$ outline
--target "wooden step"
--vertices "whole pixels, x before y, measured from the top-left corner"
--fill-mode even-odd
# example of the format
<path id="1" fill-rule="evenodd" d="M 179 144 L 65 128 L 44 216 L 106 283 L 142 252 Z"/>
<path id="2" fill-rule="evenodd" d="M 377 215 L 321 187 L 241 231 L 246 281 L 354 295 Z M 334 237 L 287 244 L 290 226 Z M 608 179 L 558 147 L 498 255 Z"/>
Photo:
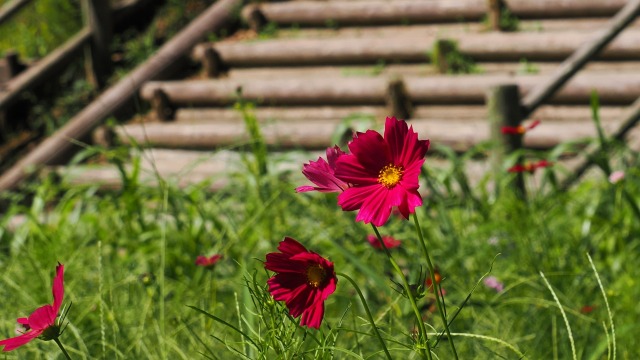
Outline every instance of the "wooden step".
<path id="1" fill-rule="evenodd" d="M 141 88 L 141 96 L 146 100 L 151 100 L 157 91 L 161 91 L 171 103 L 178 106 L 193 105 L 229 105 L 237 101 L 237 95 L 240 90 L 244 99 L 263 105 L 384 105 L 389 82 L 381 78 L 309 78 L 281 79 L 277 81 L 260 79 L 252 80 L 232 80 L 228 79 L 161 82 L 148 82 Z M 407 93 L 413 104 L 484 104 L 487 89 L 500 84 L 511 83 L 518 84 L 523 95 L 543 82 L 544 77 L 532 75 L 511 76 L 507 75 L 466 75 L 454 76 L 411 77 L 404 80 Z M 592 91 L 599 93 L 602 104 L 629 104 L 640 96 L 640 75 L 634 72 L 598 73 L 581 72 L 573 78 L 551 99 L 551 103 L 576 104 L 588 104 Z"/>
<path id="2" fill-rule="evenodd" d="M 320 107 L 258 107 L 254 109 L 253 113 L 261 124 L 275 121 L 286 122 L 300 122 L 306 119 L 349 122 L 358 121 L 364 122 L 368 119 L 379 122 L 389 115 L 386 107 L 380 106 L 324 106 Z M 237 110 L 225 108 L 181 108 L 176 111 L 174 123 L 198 124 L 203 123 L 226 124 L 236 124 L 243 123 L 242 114 Z M 487 117 L 487 111 L 484 105 L 471 105 L 441 106 L 434 105 L 432 106 L 418 106 L 414 108 L 414 118 L 432 120 L 481 119 Z M 586 106 L 541 106 L 529 117 L 544 122 L 583 121 L 587 124 L 591 119 L 591 109 Z M 626 107 L 604 106 L 600 108 L 600 117 L 605 120 L 620 118 L 625 113 Z M 149 115 L 145 121 L 158 122 L 153 115 Z"/>
<path id="3" fill-rule="evenodd" d="M 383 78 L 406 77 L 421 77 L 441 75 L 436 67 L 430 64 L 387 64 L 381 61 L 378 65 L 340 66 L 271 67 L 239 68 L 232 68 L 221 77 L 228 79 L 245 81 L 255 79 L 268 79 L 277 80 L 288 78 L 308 77 L 311 73 L 315 77 L 338 78 L 357 78 L 362 77 L 366 78 L 379 77 Z M 491 74 L 524 75 L 528 74 L 542 75 L 549 74 L 558 69 L 559 62 L 538 62 L 520 61 L 518 62 L 475 62 L 477 74 Z M 593 72 L 640 72 L 640 62 L 634 61 L 595 61 L 589 63 L 584 67 L 584 71 Z"/>
<path id="4" fill-rule="evenodd" d="M 240 153 L 231 151 L 209 152 L 181 150 L 151 149 L 134 156 L 140 156 L 142 169 L 139 180 L 141 186 L 155 187 L 159 185 L 158 177 L 182 188 L 195 185 L 201 185 L 204 190 L 217 191 L 229 185 L 233 174 L 246 173 L 246 167 L 243 166 Z M 74 186 L 96 186 L 102 190 L 116 190 L 122 188 L 122 181 L 119 171 L 113 164 L 97 164 L 95 165 L 53 166 L 47 168 L 41 173 L 45 176 L 52 173 L 61 177 L 64 183 Z M 304 178 L 301 172 L 303 164 L 313 160 L 317 160 L 319 156 L 326 157 L 323 150 L 313 152 L 290 152 L 284 153 L 272 152 L 268 154 L 269 172 L 277 174 L 287 173 L 293 184 L 307 184 L 308 180 Z M 490 170 L 487 160 L 474 160 L 466 163 L 466 170 L 472 182 L 476 183 Z M 426 165 L 432 170 L 438 172 L 444 171 L 450 167 L 451 163 L 445 159 L 427 155 Z M 131 172 L 131 165 L 127 164 L 126 169 Z"/>
<path id="5" fill-rule="evenodd" d="M 459 52 L 479 61 L 518 61 L 523 58 L 532 61 L 562 61 L 582 45 L 598 34 L 593 31 L 586 32 L 539 32 L 519 32 L 511 33 L 497 32 L 478 34 L 460 34 L 445 36 L 399 36 L 391 40 L 387 38 L 338 38 L 316 39 L 277 39 L 265 41 L 201 44 L 194 49 L 193 56 L 196 60 L 202 60 L 208 47 L 213 48 L 224 64 L 231 67 L 268 66 L 288 66 L 374 63 L 381 61 L 393 63 L 404 62 L 430 62 L 433 49 L 437 40 L 444 38 L 456 42 Z M 599 59 L 616 60 L 635 60 L 640 52 L 640 30 L 629 30 L 624 32 L 604 49 Z"/>
<path id="6" fill-rule="evenodd" d="M 167 123 L 154 122 L 123 125 L 114 129 L 116 135 L 120 142 L 126 144 L 143 144 L 147 146 L 193 149 L 212 149 L 249 143 L 251 139 L 242 121 L 231 117 L 228 111 L 226 116 L 213 121 L 183 121 Z M 349 138 L 352 130 L 364 131 L 368 128 L 380 128 L 383 117 L 360 117 L 362 123 L 349 123 L 340 117 L 324 118 L 311 118 L 308 116 L 295 119 L 291 117 L 285 120 L 268 119 L 261 122 L 261 130 L 265 143 L 272 148 L 285 149 L 321 149 L 331 146 L 339 139 Z M 446 108 L 431 109 L 426 107 L 415 112 L 423 117 L 411 118 L 410 123 L 418 133 L 431 139 L 432 143 L 446 145 L 458 151 L 467 151 L 470 147 L 489 140 L 489 124 L 481 108 L 477 107 L 463 107 L 445 115 Z M 560 108 L 542 107 L 533 117 L 544 122 L 525 137 L 524 145 L 533 148 L 550 148 L 563 142 L 579 140 L 597 135 L 590 119 L 590 112 L 588 108 Z M 620 124 L 620 115 L 625 111 L 621 108 L 605 108 L 601 112 L 602 123 L 607 133 L 612 133 Z M 371 108 L 379 113 L 380 109 Z"/>
<path id="7" fill-rule="evenodd" d="M 280 24 L 295 24 L 307 26 L 325 26 L 329 23 L 344 25 L 365 25 L 396 24 L 404 22 L 413 23 L 475 21 L 481 20 L 487 13 L 486 0 L 431 1 L 419 0 L 392 1 L 372 0 L 351 2 L 343 1 L 305 1 L 265 3 L 245 7 L 242 12 L 244 19 L 251 22 L 252 12 L 259 11 L 267 22 L 274 22 Z M 520 18 L 530 18 L 612 16 L 627 2 L 623 0 L 507 0 L 506 4 L 513 14 Z"/>

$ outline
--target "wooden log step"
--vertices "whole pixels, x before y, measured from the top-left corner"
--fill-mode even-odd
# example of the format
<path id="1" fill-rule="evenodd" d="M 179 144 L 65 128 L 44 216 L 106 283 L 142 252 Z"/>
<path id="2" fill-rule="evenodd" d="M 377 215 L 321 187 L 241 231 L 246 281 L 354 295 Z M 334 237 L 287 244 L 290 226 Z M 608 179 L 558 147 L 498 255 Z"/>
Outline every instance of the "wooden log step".
<path id="1" fill-rule="evenodd" d="M 196 60 L 203 60 L 206 49 L 212 47 L 226 66 L 286 66 L 375 63 L 381 61 L 394 63 L 401 62 L 428 62 L 432 60 L 430 54 L 438 40 L 446 37 L 440 36 L 403 36 L 391 40 L 387 38 L 340 38 L 318 39 L 279 39 L 257 42 L 228 42 L 216 44 L 201 44 L 194 49 L 193 56 Z M 511 33 L 497 32 L 477 34 L 459 34 L 446 36 L 447 40 L 455 42 L 460 53 L 479 61 L 518 61 L 524 58 L 531 61 L 562 61 L 595 35 L 593 31 L 587 32 L 568 32 L 546 33 L 521 32 Z M 623 33 L 604 49 L 599 59 L 616 60 L 635 60 L 640 52 L 640 30 L 630 30 Z"/>
<path id="2" fill-rule="evenodd" d="M 258 107 L 252 111 L 260 123 L 267 123 L 277 121 L 285 123 L 303 122 L 307 119 L 322 120 L 331 122 L 340 121 L 360 121 L 364 123 L 370 119 L 378 123 L 389 115 L 387 107 L 377 106 L 345 106 L 339 107 L 325 106 L 323 107 Z M 480 119 L 487 117 L 487 110 L 485 106 L 479 105 L 458 105 L 456 106 L 418 106 L 414 108 L 413 118 L 429 120 L 457 120 Z M 176 111 L 174 122 L 190 124 L 210 123 L 219 124 L 243 124 L 242 114 L 237 110 L 222 108 L 181 108 Z M 529 117 L 544 122 L 584 121 L 587 125 L 592 117 L 591 110 L 588 106 L 541 106 Z M 600 108 L 600 117 L 606 121 L 621 117 L 624 113 L 626 107 L 604 106 Z"/>
<path id="3" fill-rule="evenodd" d="M 167 148 L 208 149 L 245 144 L 249 142 L 250 138 L 243 122 L 231 121 L 225 123 L 221 122 L 177 123 L 148 123 L 130 124 L 115 128 L 115 133 L 121 143 L 129 144 L 134 143 Z M 352 130 L 346 127 L 339 127 L 343 122 L 340 118 L 328 119 L 306 119 L 295 121 L 273 120 L 262 123 L 261 130 L 265 143 L 270 147 L 282 149 L 302 148 L 307 149 L 322 149 L 333 145 L 337 138 L 349 138 Z M 418 133 L 425 137 L 430 138 L 433 144 L 447 145 L 458 151 L 464 151 L 481 142 L 489 140 L 489 123 L 484 116 L 479 118 L 416 118 L 409 121 Z M 574 118 L 570 117 L 559 121 L 546 121 L 525 137 L 524 145 L 533 148 L 550 148 L 560 143 L 596 136 L 595 129 L 589 118 Z M 612 117 L 617 110 L 606 111 L 607 117 L 602 116 L 602 122 L 606 132 L 611 133 L 619 124 L 619 117 Z M 367 128 L 378 127 L 371 124 L 365 124 L 364 128 L 357 129 L 363 131 Z M 380 124 L 382 118 L 375 120 Z"/>
<path id="4" fill-rule="evenodd" d="M 240 153 L 229 151 L 222 151 L 214 153 L 208 152 L 181 150 L 151 149 L 144 151 L 141 155 L 141 165 L 144 170 L 140 172 L 139 183 L 143 186 L 155 187 L 159 185 L 158 176 L 180 187 L 185 187 L 204 183 L 204 188 L 214 192 L 229 185 L 230 175 L 247 171 L 242 165 Z M 43 170 L 44 175 L 54 173 L 61 177 L 64 183 L 75 186 L 97 186 L 103 190 L 117 190 L 122 188 L 122 180 L 117 168 L 113 164 L 97 165 L 51 166 Z M 285 153 L 269 152 L 268 157 L 270 171 L 274 173 L 288 173 L 294 186 L 308 183 L 301 172 L 303 164 L 325 155 L 322 150 L 312 152 L 289 152 Z M 489 170 L 488 162 L 484 160 L 467 161 L 466 170 L 472 183 L 477 183 Z M 444 159 L 428 155 L 425 165 L 436 172 L 443 171 L 451 166 L 450 162 Z M 126 165 L 127 170 L 131 170 L 131 165 Z"/>
<path id="5" fill-rule="evenodd" d="M 230 105 L 237 100 L 238 91 L 241 91 L 244 99 L 264 105 L 381 105 L 385 103 L 388 84 L 385 79 L 377 78 L 311 78 L 281 79 L 277 81 L 261 79 L 241 81 L 227 80 L 200 80 L 165 82 L 148 82 L 141 88 L 141 96 L 147 100 L 151 100 L 158 90 L 162 91 L 173 105 Z M 466 75 L 464 76 L 438 76 L 418 78 L 409 78 L 404 80 L 407 93 L 413 104 L 479 104 L 484 103 L 487 89 L 492 86 L 508 83 L 519 84 L 523 95 L 542 82 L 545 77 L 530 75 L 515 76 L 501 75 Z M 588 73 L 584 72 L 575 76 L 552 99 L 552 103 L 577 104 L 588 104 L 592 91 L 597 91 L 603 104 L 629 104 L 640 96 L 640 75 L 634 72 L 598 73 Z"/>
<path id="6" fill-rule="evenodd" d="M 391 25 L 375 27 L 369 26 L 355 26 L 335 28 L 329 27 L 308 28 L 290 27 L 292 28 L 283 27 L 268 35 L 258 36 L 258 33 L 246 33 L 247 40 L 256 41 L 264 41 L 275 39 L 294 39 L 307 38 L 311 39 L 324 38 L 387 38 L 435 36 L 439 37 L 458 36 L 465 34 L 483 33 L 488 31 L 487 24 L 480 22 L 460 22 L 456 23 L 415 24 L 407 25 Z M 582 31 L 591 32 L 605 28 L 610 20 L 610 17 L 596 18 L 554 19 L 524 20 L 518 22 L 518 32 L 570 32 Z M 640 28 L 640 18 L 629 25 L 628 29 Z M 221 42 L 238 41 L 230 39 L 222 39 Z"/>
<path id="7" fill-rule="evenodd" d="M 301 1 L 277 3 L 266 3 L 245 7 L 242 12 L 244 19 L 251 23 L 256 17 L 257 10 L 261 14 L 263 21 L 281 24 L 295 24 L 309 26 L 324 26 L 328 24 L 349 25 L 375 25 L 406 22 L 411 23 L 440 22 L 477 21 L 484 17 L 487 11 L 486 0 L 432 1 L 417 0 L 393 1 L 372 0 L 349 2 Z M 521 18 L 575 17 L 612 16 L 625 5 L 625 0 L 566 0 L 562 1 L 546 0 L 507 0 L 506 4 L 513 14 Z"/>
<path id="8" fill-rule="evenodd" d="M 285 78 L 294 78 L 305 77 L 311 74 L 315 77 L 337 78 L 380 77 L 386 78 L 401 77 L 421 77 L 439 75 L 439 70 L 432 64 L 386 64 L 381 61 L 378 65 L 340 66 L 279 67 L 232 68 L 225 73 L 224 78 L 234 80 L 268 79 L 277 80 Z M 476 62 L 477 74 L 507 74 L 511 75 L 540 74 L 549 74 L 556 70 L 560 63 L 556 62 L 539 62 L 523 60 L 516 62 Z M 594 61 L 587 64 L 583 70 L 591 72 L 640 72 L 640 62 L 634 61 Z"/>

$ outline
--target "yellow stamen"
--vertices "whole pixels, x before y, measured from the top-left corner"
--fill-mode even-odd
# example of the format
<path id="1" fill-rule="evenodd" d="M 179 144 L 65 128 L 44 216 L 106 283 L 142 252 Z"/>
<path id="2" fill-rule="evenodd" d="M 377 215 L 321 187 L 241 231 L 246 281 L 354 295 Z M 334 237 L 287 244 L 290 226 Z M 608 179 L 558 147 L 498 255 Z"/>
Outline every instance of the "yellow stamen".
<path id="1" fill-rule="evenodd" d="M 306 271 L 307 283 L 314 288 L 318 288 L 323 283 L 326 278 L 327 274 L 324 268 L 319 264 L 315 264 L 308 267 Z"/>
<path id="2" fill-rule="evenodd" d="M 379 173 L 378 182 L 382 184 L 388 188 L 394 187 L 402 178 L 403 173 L 403 169 L 401 166 L 397 166 L 393 164 L 388 164 L 381 169 Z"/>

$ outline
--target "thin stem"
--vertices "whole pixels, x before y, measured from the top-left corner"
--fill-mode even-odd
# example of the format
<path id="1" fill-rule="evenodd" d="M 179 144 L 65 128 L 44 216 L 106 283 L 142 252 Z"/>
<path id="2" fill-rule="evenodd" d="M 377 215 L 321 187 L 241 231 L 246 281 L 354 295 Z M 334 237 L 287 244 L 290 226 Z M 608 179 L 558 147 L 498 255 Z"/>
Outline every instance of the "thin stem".
<path id="1" fill-rule="evenodd" d="M 426 346 L 426 357 L 430 360 L 432 359 L 431 351 L 426 328 L 414 297 L 406 277 L 394 259 L 385 245 L 383 240 L 376 226 L 372 224 L 372 227 L 381 246 L 398 275 L 401 278 L 404 290 L 410 302 L 418 323 L 419 335 L 419 342 L 421 343 L 418 347 L 419 354 L 424 358 L 425 356 L 425 350 L 422 346 L 423 342 Z"/>
<path id="2" fill-rule="evenodd" d="M 459 359 L 457 353 L 450 331 L 449 326 L 445 312 L 442 297 L 440 284 L 436 281 L 435 274 L 435 269 L 431 260 L 417 216 L 417 215 L 414 211 L 413 215 L 415 227 L 426 259 L 430 274 L 435 297 L 438 310 L 442 319 L 450 346 L 453 352 L 455 359 Z"/>
<path id="3" fill-rule="evenodd" d="M 71 359 L 69 355 L 62 344 L 56 336 L 54 339 L 53 339 L 58 346 L 59 347 L 66 358 L 66 359 L 71 360 Z"/>
<path id="4" fill-rule="evenodd" d="M 343 273 L 337 273 L 337 275 L 341 276 L 348 280 L 353 286 L 358 294 L 360 298 L 366 313 L 373 328 L 386 355 L 389 360 L 393 360 L 380 333 L 376 325 L 373 317 L 369 309 L 366 301 L 361 291 L 354 280 L 347 275 Z"/>

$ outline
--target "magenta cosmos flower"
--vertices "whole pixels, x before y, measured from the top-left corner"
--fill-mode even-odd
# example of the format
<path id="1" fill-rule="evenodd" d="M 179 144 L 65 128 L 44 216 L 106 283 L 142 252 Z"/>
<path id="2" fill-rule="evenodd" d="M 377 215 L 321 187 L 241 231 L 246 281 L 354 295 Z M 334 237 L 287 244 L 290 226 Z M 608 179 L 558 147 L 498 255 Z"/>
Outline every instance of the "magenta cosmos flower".
<path id="1" fill-rule="evenodd" d="M 196 265 L 201 266 L 206 268 L 210 268 L 214 266 L 222 257 L 222 255 L 218 254 L 216 254 L 209 257 L 208 257 L 201 255 L 197 256 L 195 263 Z"/>
<path id="2" fill-rule="evenodd" d="M 301 316 L 300 324 L 312 328 L 319 328 L 324 315 L 324 302 L 336 289 L 337 279 L 333 264 L 316 253 L 309 251 L 294 239 L 285 237 L 278 247 L 279 253 L 270 253 L 266 255 L 265 269 L 278 273 L 268 280 L 269 291 L 276 301 L 284 301 L 291 316 L 296 317 Z"/>
<path id="3" fill-rule="evenodd" d="M 382 236 L 382 238 L 384 245 L 387 249 L 390 249 L 398 247 L 401 245 L 401 241 L 396 239 L 391 236 Z M 382 247 L 378 239 L 375 235 L 369 235 L 368 234 L 367 239 L 371 246 L 377 249 L 381 249 Z"/>
<path id="4" fill-rule="evenodd" d="M 335 166 L 337 159 L 346 154 L 337 146 L 327 148 L 326 152 L 327 160 L 319 157 L 317 161 L 310 161 L 309 164 L 304 164 L 302 172 L 315 186 L 301 186 L 296 188 L 296 192 L 307 192 L 311 191 L 328 192 L 341 192 L 349 186 L 346 183 L 335 176 Z"/>
<path id="5" fill-rule="evenodd" d="M 58 316 L 64 295 L 63 275 L 64 271 L 64 265 L 58 264 L 56 268 L 56 277 L 54 278 L 52 290 L 54 299 L 52 305 L 47 304 L 37 309 L 27 318 L 18 318 L 17 322 L 25 328 L 25 332 L 19 336 L 0 341 L 0 346 L 4 345 L 3 351 L 5 352 L 13 350 L 21 346 L 26 344 L 36 338 L 39 338 L 46 341 L 58 338 L 60 334 L 62 322 Z"/>
<path id="6" fill-rule="evenodd" d="M 418 179 L 425 155 L 429 148 L 429 140 L 419 140 L 416 132 L 404 121 L 386 117 L 384 137 L 375 131 L 369 130 L 364 133 L 356 133 L 353 140 L 348 145 L 351 153 L 339 157 L 336 161 L 335 173 L 336 177 L 351 185 L 338 196 L 338 203 L 344 211 L 359 210 L 356 220 L 381 226 L 389 219 L 392 208 L 397 207 L 401 214 L 407 219 L 416 207 L 422 205 L 422 198 L 418 192 L 419 184 Z"/>

